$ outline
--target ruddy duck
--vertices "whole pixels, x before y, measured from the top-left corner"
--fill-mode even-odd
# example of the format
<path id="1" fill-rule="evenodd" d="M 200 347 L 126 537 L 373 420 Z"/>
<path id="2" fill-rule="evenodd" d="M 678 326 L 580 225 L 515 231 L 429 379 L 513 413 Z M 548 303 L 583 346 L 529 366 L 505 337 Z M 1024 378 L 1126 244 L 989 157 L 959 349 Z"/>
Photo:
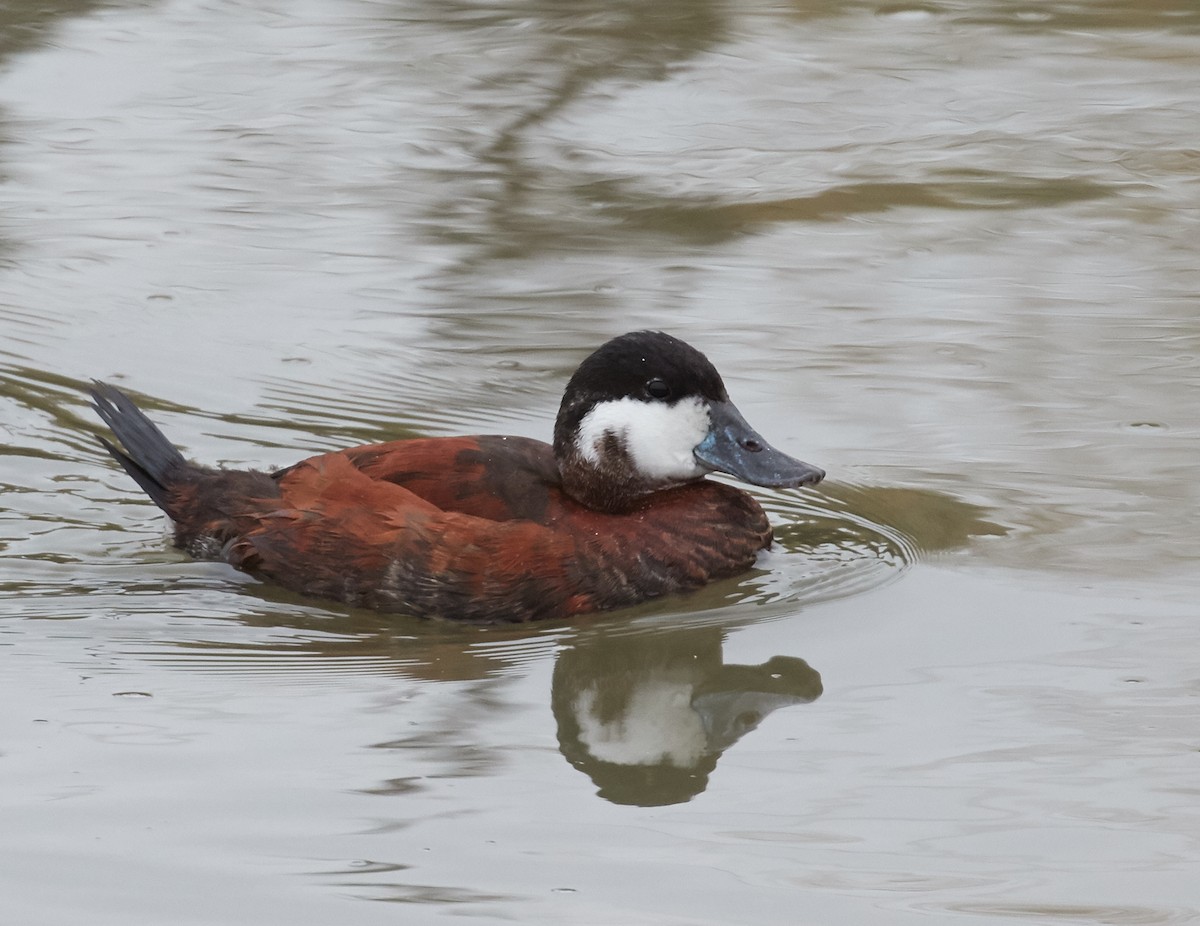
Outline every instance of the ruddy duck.
<path id="1" fill-rule="evenodd" d="M 175 523 L 175 544 L 196 557 L 218 559 L 296 592 L 378 610 L 473 621 L 528 621 L 613 609 L 700 586 L 747 570 L 773 537 L 766 514 L 750 494 L 703 477 L 717 471 L 759 486 L 796 487 L 818 483 L 825 472 L 770 447 L 733 406 L 718 372 L 701 352 L 663 332 L 640 331 L 613 338 L 588 357 L 569 380 L 555 424 L 553 446 L 526 437 L 486 436 L 400 440 L 317 455 L 275 473 L 214 469 L 189 463 L 122 391 L 96 382 L 93 406 L 125 449 L 100 438 L 107 451 Z"/>

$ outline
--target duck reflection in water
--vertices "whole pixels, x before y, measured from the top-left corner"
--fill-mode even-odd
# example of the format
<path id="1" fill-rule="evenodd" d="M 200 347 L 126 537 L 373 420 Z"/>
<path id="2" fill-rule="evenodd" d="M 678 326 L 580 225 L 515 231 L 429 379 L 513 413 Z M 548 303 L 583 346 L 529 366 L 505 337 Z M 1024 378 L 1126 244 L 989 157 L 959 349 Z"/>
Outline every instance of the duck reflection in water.
<path id="1" fill-rule="evenodd" d="M 553 677 L 552 703 L 561 751 L 570 763 L 593 779 L 600 796 L 614 803 L 648 806 L 682 803 L 704 791 L 721 755 L 775 709 L 814 701 L 822 692 L 821 676 L 802 659 L 778 655 L 759 665 L 723 664 L 723 632 L 715 627 L 695 630 L 579 638 L 558 656 Z"/>

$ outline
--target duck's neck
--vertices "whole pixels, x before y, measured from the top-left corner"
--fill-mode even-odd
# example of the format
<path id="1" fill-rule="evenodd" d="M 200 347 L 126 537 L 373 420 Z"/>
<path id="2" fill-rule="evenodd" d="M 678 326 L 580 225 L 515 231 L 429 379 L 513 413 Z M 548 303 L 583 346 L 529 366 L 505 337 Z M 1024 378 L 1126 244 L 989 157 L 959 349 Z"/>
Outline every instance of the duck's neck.
<path id="1" fill-rule="evenodd" d="M 558 458 L 562 489 L 574 500 L 591 509 L 607 513 L 625 513 L 635 508 L 654 492 L 665 487 L 638 474 L 624 452 L 605 452 L 597 462 L 588 461 L 577 450 L 571 449 Z"/>

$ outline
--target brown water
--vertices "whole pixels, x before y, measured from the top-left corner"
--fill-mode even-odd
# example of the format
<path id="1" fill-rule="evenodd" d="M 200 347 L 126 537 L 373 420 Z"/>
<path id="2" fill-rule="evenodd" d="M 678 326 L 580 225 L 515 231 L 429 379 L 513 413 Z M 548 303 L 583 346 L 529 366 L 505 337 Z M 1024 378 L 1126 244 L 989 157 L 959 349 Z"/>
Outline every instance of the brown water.
<path id="1" fill-rule="evenodd" d="M 610 924 L 1200 923 L 1200 517 L 1200 7 L 1191 0 L 955 3 L 460 2 L 62 0 L 0 7 L 0 919 L 5 924 L 359 924 L 443 921 Z M 606 336 L 647 325 L 673 331 L 712 356 L 745 414 L 775 443 L 831 472 L 819 492 L 762 494 L 782 541 L 753 574 L 687 599 L 567 625 L 489 630 L 395 620 L 294 599 L 217 565 L 192 563 L 168 548 L 160 515 L 103 455 L 81 389 L 92 376 L 130 388 L 189 455 L 209 463 L 281 465 L 321 448 L 419 433 L 507 432 L 546 438 L 565 377 Z"/>

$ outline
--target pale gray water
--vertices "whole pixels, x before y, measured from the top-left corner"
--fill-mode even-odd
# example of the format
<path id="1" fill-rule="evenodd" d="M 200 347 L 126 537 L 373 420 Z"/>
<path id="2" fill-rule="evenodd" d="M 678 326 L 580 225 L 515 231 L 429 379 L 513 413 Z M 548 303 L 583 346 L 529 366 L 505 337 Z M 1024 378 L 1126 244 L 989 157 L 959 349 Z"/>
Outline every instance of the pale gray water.
<path id="1" fill-rule="evenodd" d="M 189 0 L 63 3 L 0 8 L 0 922 L 17 924 L 420 923 L 467 915 L 483 922 L 622 924 L 1190 923 L 1200 921 L 1200 683 L 1196 560 L 1200 406 L 1200 8 L 1190 0 L 1011 3 L 460 3 Z M 95 376 L 134 390 L 172 438 L 203 462 L 280 466 L 314 450 L 411 434 L 502 432 L 547 437 L 565 377 L 590 349 L 614 333 L 645 326 L 669 329 L 710 354 L 745 414 L 773 443 L 830 471 L 820 492 L 762 493 L 782 541 L 753 574 L 690 598 L 570 625 L 484 630 L 382 618 L 299 600 L 169 549 L 158 513 L 101 452 L 81 389 Z M 648 772 L 635 744 L 662 744 L 682 773 Z M 602 703 L 624 710 L 625 741 L 580 710 Z"/>

